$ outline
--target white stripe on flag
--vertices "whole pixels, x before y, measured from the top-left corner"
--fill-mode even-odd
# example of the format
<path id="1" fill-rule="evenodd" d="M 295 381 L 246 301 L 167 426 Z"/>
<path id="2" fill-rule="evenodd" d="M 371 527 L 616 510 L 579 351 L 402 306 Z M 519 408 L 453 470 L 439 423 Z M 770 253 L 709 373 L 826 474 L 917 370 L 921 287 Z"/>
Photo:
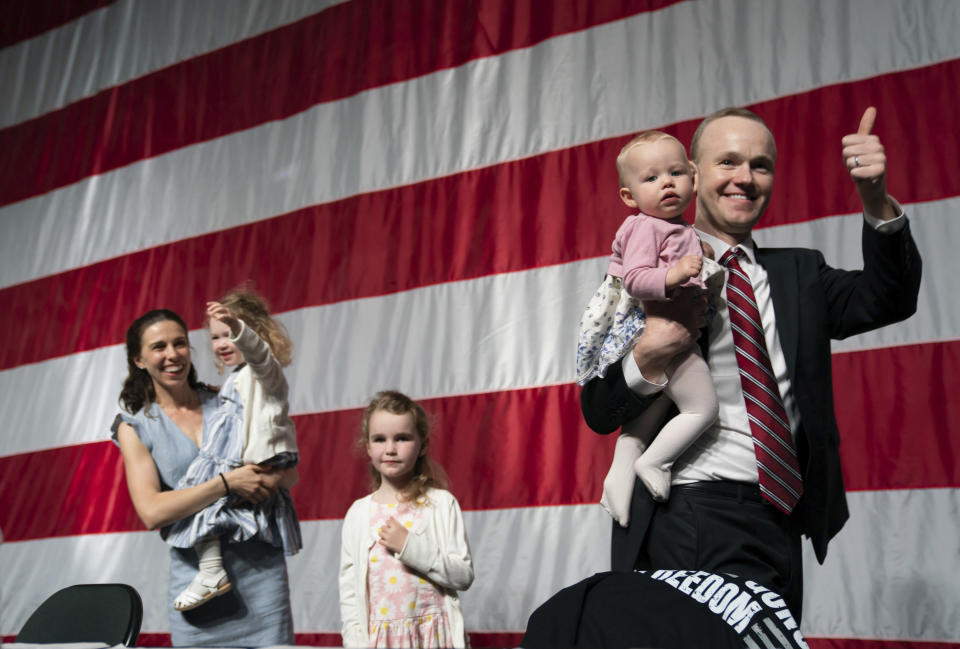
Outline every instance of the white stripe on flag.
<path id="1" fill-rule="evenodd" d="M 952 639 L 960 621 L 955 575 L 951 569 L 960 551 L 955 522 L 960 516 L 960 489 L 933 489 L 850 493 L 851 520 L 832 543 L 826 565 L 818 566 L 808 543 L 804 541 L 805 589 L 803 633 L 819 637 L 884 637 L 934 641 Z M 476 568 L 476 583 L 462 595 L 468 631 L 521 632 L 530 613 L 555 591 L 608 567 L 610 518 L 597 506 L 567 506 L 465 512 L 465 521 Z M 2 634 L 14 634 L 38 602 L 56 589 L 72 583 L 122 581 L 134 585 L 144 598 L 144 632 L 166 632 L 165 592 L 168 563 L 166 546 L 155 533 L 133 533 L 94 535 L 4 544 L 0 553 L 0 574 L 4 575 Z M 339 632 L 337 576 L 340 525 L 339 521 L 309 521 L 303 525 L 305 551 L 289 560 L 295 627 L 298 633 Z M 20 585 L 30 583 L 29 597 L 22 597 Z"/>
<path id="2" fill-rule="evenodd" d="M 805 582 L 803 628 L 805 635 L 821 637 L 956 641 L 960 622 L 960 589 L 957 582 L 956 566 L 960 555 L 960 538 L 957 523 L 960 518 L 960 489 L 915 489 L 848 493 L 851 517 L 839 535 L 831 543 L 824 566 L 818 566 L 811 545 L 804 543 Z"/>
<path id="3" fill-rule="evenodd" d="M 71 103 L 169 66 L 293 22 L 346 0 L 272 0 L 268 3 L 244 3 L 183 0 L 166 0 L 162 2 L 144 2 L 137 0 L 120 0 L 35 37 L 0 50 L 0 78 L 5 79 L 5 98 L 0 104 L 0 129 L 61 108 Z"/>

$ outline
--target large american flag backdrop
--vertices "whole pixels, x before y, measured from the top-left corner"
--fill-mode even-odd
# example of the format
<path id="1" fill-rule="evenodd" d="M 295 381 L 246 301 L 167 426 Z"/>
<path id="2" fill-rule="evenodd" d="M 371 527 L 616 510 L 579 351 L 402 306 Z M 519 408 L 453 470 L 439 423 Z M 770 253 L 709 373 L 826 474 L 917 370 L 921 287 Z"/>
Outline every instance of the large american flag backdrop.
<path id="1" fill-rule="evenodd" d="M 165 604 L 167 549 L 157 533 L 145 531 L 129 501 L 119 452 L 107 439 L 125 369 L 122 340 L 128 323 L 148 308 L 171 307 L 187 319 L 200 378 L 219 385 L 203 326 L 203 303 L 248 279 L 267 296 L 297 345 L 288 376 L 302 456 L 300 483 L 293 492 L 304 530 L 305 550 L 288 561 L 297 640 L 303 644 L 339 644 L 337 570 L 341 516 L 366 489 L 365 466 L 354 445 L 361 407 L 375 390 L 394 386 L 422 400 L 435 417 L 434 455 L 445 465 L 464 510 L 478 577 L 462 603 L 475 646 L 516 645 L 531 611 L 553 592 L 608 566 L 609 519 L 596 504 L 615 438 L 593 435 L 582 422 L 573 376 L 579 313 L 602 277 L 612 237 L 626 211 L 618 201 L 614 157 L 631 133 L 661 127 L 688 144 L 698 119 L 723 105 L 748 105 L 768 122 L 780 147 L 774 198 L 755 236 L 761 244 L 817 246 L 834 266 L 860 266 L 858 200 L 840 159 L 840 137 L 855 130 L 864 107 L 875 104 L 889 157 L 889 188 L 907 209 L 926 266 L 918 313 L 907 322 L 834 344 L 835 391 L 851 517 L 821 568 L 806 545 L 805 632 L 814 648 L 960 647 L 960 384 L 959 130 L 955 115 L 960 83 L 960 2 L 737 0 L 398 0 L 304 1 L 7 0 L 0 16 L 0 406 L 1 633 L 8 641 L 47 594 L 72 583 L 118 581 L 134 584 L 145 600 L 142 644 L 169 643 Z"/>

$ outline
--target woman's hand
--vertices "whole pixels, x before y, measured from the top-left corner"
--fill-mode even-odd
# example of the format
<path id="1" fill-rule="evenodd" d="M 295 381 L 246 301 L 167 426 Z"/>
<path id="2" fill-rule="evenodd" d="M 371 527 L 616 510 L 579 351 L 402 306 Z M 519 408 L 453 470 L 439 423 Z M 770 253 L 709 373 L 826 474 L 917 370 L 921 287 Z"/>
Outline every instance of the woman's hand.
<path id="1" fill-rule="evenodd" d="M 264 502 L 275 494 L 280 485 L 282 474 L 255 464 L 248 464 L 223 474 L 231 493 L 238 495 L 241 499 L 255 504 Z"/>

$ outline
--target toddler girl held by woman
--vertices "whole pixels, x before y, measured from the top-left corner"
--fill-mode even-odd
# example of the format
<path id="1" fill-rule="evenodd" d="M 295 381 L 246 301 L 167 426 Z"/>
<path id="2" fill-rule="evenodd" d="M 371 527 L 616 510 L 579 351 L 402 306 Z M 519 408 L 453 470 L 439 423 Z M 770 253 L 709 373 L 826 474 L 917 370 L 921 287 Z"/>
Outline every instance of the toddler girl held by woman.
<path id="1" fill-rule="evenodd" d="M 181 611 L 191 610 L 230 590 L 231 584 L 223 565 L 220 539 L 238 542 L 255 537 L 282 549 L 287 556 L 297 553 L 302 546 L 300 527 L 289 491 L 282 488 L 268 501 L 252 507 L 231 496 L 230 484 L 224 473 L 238 466 L 253 464 L 263 471 L 295 467 L 299 459 L 294 425 L 288 414 L 288 386 L 281 367 L 290 364 L 292 345 L 283 327 L 269 315 L 263 298 L 252 291 L 239 290 L 228 294 L 222 301 L 207 303 L 208 324 L 217 366 L 233 368 L 219 392 L 213 424 L 203 431 L 201 450 L 176 488 L 183 489 L 219 476 L 223 484 L 224 496 L 213 504 L 171 526 L 165 541 L 176 547 L 197 549 L 199 572 L 174 601 L 174 608 Z"/>
<path id="2" fill-rule="evenodd" d="M 447 489 L 443 469 L 429 458 L 430 428 L 424 408 L 404 394 L 388 390 L 375 395 L 363 413 L 361 440 L 369 458 L 373 492 L 351 504 L 343 522 L 339 585 L 344 647 L 466 647 L 467 641 L 458 592 L 468 589 L 474 578 L 472 559 L 459 504 Z"/>
<path id="3" fill-rule="evenodd" d="M 682 216 L 693 195 L 695 170 L 679 140 L 663 132 L 651 131 L 638 135 L 624 146 L 617 159 L 621 201 L 639 212 L 626 218 L 616 234 L 610 264 L 603 284 L 591 300 L 581 321 L 577 363 L 579 384 L 583 385 L 595 376 L 605 376 L 606 368 L 629 352 L 644 327 L 644 311 L 657 312 L 657 303 L 667 300 L 680 287 L 695 287 L 703 290 L 724 278 L 720 266 L 704 255 L 697 234 Z M 617 444 L 613 463 L 604 484 L 604 497 L 600 504 L 622 525 L 627 525 L 635 475 L 640 478 L 655 500 L 665 500 L 669 497 L 672 466 L 679 456 L 717 418 L 718 404 L 708 367 L 696 347 L 679 354 L 667 369 L 668 383 L 663 391 L 680 410 L 643 449 L 653 431 L 643 431 L 644 440 L 624 433 Z"/>

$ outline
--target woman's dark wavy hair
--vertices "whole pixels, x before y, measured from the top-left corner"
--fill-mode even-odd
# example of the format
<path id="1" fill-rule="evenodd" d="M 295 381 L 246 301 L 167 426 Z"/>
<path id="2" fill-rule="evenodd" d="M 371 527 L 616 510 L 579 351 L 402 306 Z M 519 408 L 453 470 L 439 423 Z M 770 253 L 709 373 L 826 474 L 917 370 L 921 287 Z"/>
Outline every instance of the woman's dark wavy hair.
<path id="1" fill-rule="evenodd" d="M 141 353 L 143 332 L 150 326 L 159 322 L 170 321 L 177 323 L 187 335 L 188 330 L 186 324 L 178 314 L 168 309 L 156 309 L 148 312 L 136 319 L 129 327 L 126 334 L 126 348 L 128 371 L 119 399 L 126 411 L 133 414 L 155 402 L 156 395 L 152 380 L 147 371 L 136 366 L 135 360 Z M 202 385 L 198 380 L 195 368 L 191 362 L 188 378 L 188 385 L 197 391 Z"/>

